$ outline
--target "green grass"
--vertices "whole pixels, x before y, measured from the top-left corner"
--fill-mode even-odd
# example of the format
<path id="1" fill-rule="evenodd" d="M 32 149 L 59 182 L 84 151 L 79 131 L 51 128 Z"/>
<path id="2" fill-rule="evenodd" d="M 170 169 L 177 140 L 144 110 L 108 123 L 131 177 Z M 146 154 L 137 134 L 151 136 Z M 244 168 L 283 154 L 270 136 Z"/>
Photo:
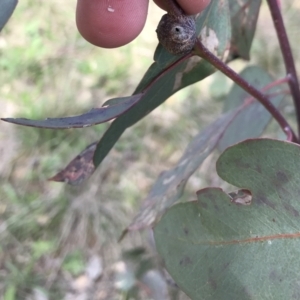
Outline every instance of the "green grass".
<path id="1" fill-rule="evenodd" d="M 220 75 L 215 76 L 179 92 L 143 120 L 126 131 L 116 146 L 90 180 L 77 188 L 47 181 L 88 145 L 101 137 L 108 125 L 104 124 L 92 128 L 65 130 L 51 130 L 28 128 L 0 123 L 0 151 L 2 159 L 0 169 L 0 292 L 5 300 L 24 299 L 33 293 L 35 287 L 42 288 L 49 295 L 49 299 L 62 299 L 70 287 L 70 279 L 80 275 L 91 252 L 99 253 L 108 267 L 120 259 L 122 250 L 145 243 L 146 238 L 138 233 L 128 236 L 121 245 L 117 241 L 123 229 L 129 224 L 159 173 L 173 166 L 181 155 L 187 144 L 196 133 L 213 120 L 221 111 L 222 96 L 230 89 L 230 82 Z M 154 29 L 159 19 L 159 10 L 151 11 L 151 17 L 144 31 L 138 39 L 122 49 L 108 50 L 97 48 L 89 44 L 79 36 L 74 21 L 75 5 L 73 1 L 52 1 L 40 2 L 25 0 L 19 2 L 17 9 L 0 36 L 0 117 L 22 117 L 39 119 L 84 113 L 93 107 L 100 107 L 103 102 L 113 97 L 130 95 L 151 63 L 156 41 Z M 259 28 L 253 50 L 254 60 L 266 67 L 272 73 L 282 73 L 283 69 L 276 43 L 267 45 L 268 30 Z M 211 184 L 222 183 L 214 172 L 214 155 L 192 178 L 183 199 L 188 200 L 194 199 L 196 190 Z M 299 12 L 295 13 L 296 8 L 291 9 L 287 0 L 288 25 L 296 36 Z M 260 54 L 266 45 L 272 55 L 266 59 Z M 231 65 L 239 70 L 245 63 L 238 62 Z M 266 17 L 266 8 L 263 9 L 263 22 Z"/>

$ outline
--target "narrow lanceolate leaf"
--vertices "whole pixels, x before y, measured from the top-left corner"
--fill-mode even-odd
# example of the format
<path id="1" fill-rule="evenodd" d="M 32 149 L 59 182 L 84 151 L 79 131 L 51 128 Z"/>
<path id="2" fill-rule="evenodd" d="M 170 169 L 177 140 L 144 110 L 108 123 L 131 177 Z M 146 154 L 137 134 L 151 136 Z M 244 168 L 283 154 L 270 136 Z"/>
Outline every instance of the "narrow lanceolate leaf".
<path id="1" fill-rule="evenodd" d="M 88 178 L 92 175 L 95 169 L 93 162 L 93 157 L 96 147 L 96 143 L 93 143 L 78 155 L 62 170 L 54 176 L 48 179 L 50 181 L 65 182 L 73 185 L 77 185 Z"/>
<path id="2" fill-rule="evenodd" d="M 272 118 L 270 114 L 257 100 L 252 98 L 250 95 L 237 85 L 235 83 L 234 85 L 224 102 L 224 110 L 225 112 L 235 108 L 243 104 L 248 107 L 242 110 L 236 115 L 234 120 L 228 127 L 218 145 L 219 150 L 222 152 L 228 147 L 236 143 L 249 138 L 255 138 L 261 136 L 261 135 Z M 268 85 L 273 81 L 269 74 L 257 66 L 250 66 L 243 70 L 240 74 L 245 80 L 258 89 L 269 95 L 269 100 L 278 108 L 284 97 L 284 93 L 280 93 L 281 87 L 276 86 L 268 89 Z"/>
<path id="3" fill-rule="evenodd" d="M 261 4 L 261 0 L 229 0 L 229 4 L 231 16 L 232 28 L 231 53 L 235 57 L 240 57 L 245 59 L 249 59 L 250 57 L 249 53 L 251 48 L 252 43 L 256 28 L 257 22 L 258 17 Z"/>
<path id="4" fill-rule="evenodd" d="M 113 105 L 100 108 L 94 108 L 87 113 L 81 115 L 69 117 L 57 118 L 50 118 L 43 120 L 33 120 L 22 118 L 2 118 L 3 121 L 25 126 L 53 129 L 81 128 L 103 123 L 115 118 L 123 113 L 129 109 L 139 101 L 143 95 L 141 93 L 128 97 L 115 99 L 115 101 L 119 100 L 119 103 Z"/>
<path id="5" fill-rule="evenodd" d="M 197 57 L 192 57 L 187 60 L 182 61 L 174 67 L 170 68 L 170 66 L 179 59 L 167 53 L 162 47 L 158 46 L 154 57 L 155 62 L 149 69 L 134 93 L 142 92 L 149 84 L 155 78 L 164 70 L 164 74 L 157 79 L 147 91 L 144 97 L 134 106 L 128 111 L 116 119 L 111 125 L 101 139 L 97 147 L 94 158 L 94 162 L 96 167 L 100 164 L 105 157 L 126 129 L 136 123 L 161 104 L 170 96 L 179 90 L 191 84 L 201 80 L 214 72 L 214 68 L 209 64 Z M 226 59 L 224 56 L 231 38 L 230 14 L 228 7 L 228 2 L 225 0 L 214 0 L 206 10 L 197 19 L 197 31 L 203 42 L 208 48 L 221 58 Z"/>
<path id="6" fill-rule="evenodd" d="M 226 114 L 221 117 L 196 136 L 188 145 L 183 155 L 175 166 L 171 169 L 160 174 L 160 175 L 152 187 L 139 212 L 130 225 L 127 230 L 139 230 L 151 226 L 157 218 L 159 216 L 169 207 L 181 197 L 186 183 L 190 177 L 199 167 L 208 155 L 213 151 L 222 135 L 233 119 L 238 110 Z"/>
<path id="7" fill-rule="evenodd" d="M 300 189 L 300 149 L 299 145 L 276 140 L 263 139 L 245 141 L 227 149 L 221 156 L 217 163 L 217 171 L 220 176 L 231 184 L 250 192 L 252 196 L 250 205 L 243 205 L 232 202 L 232 198 L 218 188 L 209 188 L 198 191 L 198 201 L 175 205 L 165 214 L 155 229 L 155 237 L 157 248 L 164 260 L 167 269 L 181 289 L 193 300 L 241 300 L 254 300 L 269 299 L 276 300 L 300 298 L 300 258 L 300 203 L 299 199 Z"/>
<path id="8" fill-rule="evenodd" d="M 0 31 L 2 30 L 4 26 L 7 22 L 11 16 L 18 2 L 18 0 L 1 0 L 0 3 Z"/>
<path id="9" fill-rule="evenodd" d="M 197 57 L 192 57 L 186 61 L 182 60 L 179 64 L 173 64 L 180 59 L 169 54 L 159 45 L 154 55 L 155 63 L 151 66 L 139 85 L 136 90 L 136 93 L 144 93 L 139 103 L 114 121 L 99 143 L 95 153 L 94 164 L 97 167 L 123 133 L 126 128 L 137 122 L 167 99 L 171 95 L 180 89 L 186 86 L 202 79 L 214 72 L 214 69 L 207 63 Z M 224 54 L 230 40 L 230 16 L 228 8 L 227 1 L 214 1 L 210 6 L 197 20 L 198 33 L 204 43 L 219 57 L 225 59 Z M 108 108 L 115 105 L 122 105 L 124 102 L 124 98 L 107 100 L 104 104 Z M 148 87 L 155 77 L 157 81 Z M 222 9 L 222 15 L 218 14 Z M 154 212 L 158 210 L 154 207 Z M 142 227 L 147 225 L 141 225 Z"/>

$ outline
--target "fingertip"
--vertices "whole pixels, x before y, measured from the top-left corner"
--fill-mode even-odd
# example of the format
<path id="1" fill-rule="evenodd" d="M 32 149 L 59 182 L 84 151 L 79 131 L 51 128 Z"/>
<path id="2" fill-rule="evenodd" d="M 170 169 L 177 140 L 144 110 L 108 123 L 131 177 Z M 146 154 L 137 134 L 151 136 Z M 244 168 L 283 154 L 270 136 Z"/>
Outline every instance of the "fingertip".
<path id="1" fill-rule="evenodd" d="M 148 7 L 148 0 L 125 0 L 121 1 L 113 0 L 108 1 L 92 0 L 78 0 L 76 11 L 76 22 L 78 30 L 85 39 L 94 45 L 105 48 L 113 48 L 122 46 L 130 42 L 137 37 L 144 27 L 147 15 Z"/>
<path id="2" fill-rule="evenodd" d="M 182 8 L 185 12 L 185 13 L 189 15 L 193 15 L 201 12 L 210 4 L 211 0 L 177 0 L 178 3 Z M 165 10 L 166 10 L 165 0 L 154 0 L 155 3 L 160 7 Z"/>

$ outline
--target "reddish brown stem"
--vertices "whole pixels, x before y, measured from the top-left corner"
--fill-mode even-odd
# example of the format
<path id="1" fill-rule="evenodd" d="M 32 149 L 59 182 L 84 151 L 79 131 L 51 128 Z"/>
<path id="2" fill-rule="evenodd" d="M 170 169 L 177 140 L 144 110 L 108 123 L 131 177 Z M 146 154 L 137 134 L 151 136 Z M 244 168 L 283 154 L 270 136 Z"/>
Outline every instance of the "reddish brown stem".
<path id="1" fill-rule="evenodd" d="M 285 77 L 274 81 L 267 85 L 262 89 L 262 91 L 266 91 L 276 86 L 286 83 L 288 83 L 289 79 L 288 77 Z"/>
<path id="2" fill-rule="evenodd" d="M 286 77 L 284 77 L 284 78 L 276 80 L 263 87 L 261 90 L 261 92 L 265 92 L 274 87 L 279 85 L 284 84 L 288 82 L 288 78 Z M 278 95 L 284 94 L 288 94 L 291 92 L 287 91 L 284 91 L 282 90 L 274 93 L 266 94 L 267 97 L 274 97 Z M 252 96 L 249 96 L 246 100 L 248 101 L 254 99 Z"/>
<path id="3" fill-rule="evenodd" d="M 286 133 L 288 141 L 298 142 L 298 139 L 291 127 L 283 116 L 269 100 L 268 97 L 258 90 L 229 67 L 217 57 L 212 53 L 203 45 L 198 38 L 194 49 L 196 54 L 206 60 L 210 63 L 216 68 L 226 75 L 242 88 L 259 101 L 270 113 L 276 120 L 279 124 L 283 131 Z"/>
<path id="4" fill-rule="evenodd" d="M 285 27 L 281 13 L 281 10 L 279 5 L 278 0 L 267 0 L 271 14 L 277 34 L 287 73 L 289 80 L 289 85 L 294 103 L 296 112 L 298 127 L 298 133 L 300 136 L 300 97 L 299 82 L 296 71 L 295 64 L 288 37 L 286 32 Z"/>
<path id="5" fill-rule="evenodd" d="M 165 0 L 166 6 L 167 4 L 167 9 L 168 13 L 173 15 L 177 15 L 177 16 L 182 14 L 183 12 L 182 10 L 177 3 L 176 0 Z"/>

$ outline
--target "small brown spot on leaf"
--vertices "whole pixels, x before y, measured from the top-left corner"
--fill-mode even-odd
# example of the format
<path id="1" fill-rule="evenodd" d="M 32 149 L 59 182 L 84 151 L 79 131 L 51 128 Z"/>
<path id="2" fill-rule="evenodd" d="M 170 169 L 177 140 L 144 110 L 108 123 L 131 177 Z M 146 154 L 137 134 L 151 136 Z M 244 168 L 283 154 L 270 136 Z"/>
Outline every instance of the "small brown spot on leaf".
<path id="1" fill-rule="evenodd" d="M 257 172 L 261 174 L 262 172 L 261 167 L 258 165 L 254 167 L 254 170 Z"/>
<path id="2" fill-rule="evenodd" d="M 271 281 L 276 282 L 282 282 L 282 278 L 279 273 L 275 270 L 272 270 L 270 273 L 269 277 Z"/>
<path id="3" fill-rule="evenodd" d="M 243 289 L 243 293 L 242 293 L 245 297 L 245 298 L 249 299 L 253 299 L 254 296 L 252 294 L 247 287 L 244 287 Z"/>
<path id="4" fill-rule="evenodd" d="M 249 170 L 247 169 L 252 168 L 252 165 L 248 163 L 245 162 L 243 157 L 239 158 L 236 158 L 236 163 L 235 163 L 237 168 L 242 169 L 244 169 Z"/>
<path id="5" fill-rule="evenodd" d="M 276 174 L 277 181 L 281 184 L 283 184 L 289 182 L 289 177 L 282 171 L 278 171 Z"/>
<path id="6" fill-rule="evenodd" d="M 200 201 L 200 206 L 205 209 L 209 208 L 208 207 L 207 203 L 201 202 Z"/>
<path id="7" fill-rule="evenodd" d="M 286 210 L 294 216 L 297 217 L 299 217 L 299 213 L 292 205 L 285 203 L 283 205 L 285 209 Z"/>
<path id="8" fill-rule="evenodd" d="M 211 278 L 209 280 L 209 284 L 213 290 L 216 290 L 217 288 L 217 283 L 215 279 Z"/>
<path id="9" fill-rule="evenodd" d="M 223 263 L 222 266 L 222 270 L 221 268 L 222 272 L 226 270 L 230 264 L 228 261 L 227 263 Z"/>
<path id="10" fill-rule="evenodd" d="M 268 206 L 272 208 L 273 209 L 275 209 L 276 205 L 273 203 L 266 197 L 262 194 L 261 194 L 256 197 L 258 198 L 255 198 L 256 203 L 260 205 L 264 205 L 263 204 Z"/>
<path id="11" fill-rule="evenodd" d="M 181 267 L 182 266 L 186 266 L 192 264 L 192 259 L 191 261 L 190 257 L 186 256 L 185 257 L 181 259 L 179 263 Z"/>

